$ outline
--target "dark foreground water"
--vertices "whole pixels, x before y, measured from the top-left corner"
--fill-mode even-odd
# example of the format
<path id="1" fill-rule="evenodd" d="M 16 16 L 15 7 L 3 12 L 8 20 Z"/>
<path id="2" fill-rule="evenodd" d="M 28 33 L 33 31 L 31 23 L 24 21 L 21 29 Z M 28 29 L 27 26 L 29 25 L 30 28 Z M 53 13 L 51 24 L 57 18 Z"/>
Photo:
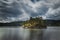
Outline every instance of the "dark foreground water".
<path id="1" fill-rule="evenodd" d="M 60 40 L 60 27 L 49 27 L 46 29 L 37 29 L 31 30 L 29 29 L 25 29 L 21 27 L 17 28 L 0 28 L 0 40 Z"/>

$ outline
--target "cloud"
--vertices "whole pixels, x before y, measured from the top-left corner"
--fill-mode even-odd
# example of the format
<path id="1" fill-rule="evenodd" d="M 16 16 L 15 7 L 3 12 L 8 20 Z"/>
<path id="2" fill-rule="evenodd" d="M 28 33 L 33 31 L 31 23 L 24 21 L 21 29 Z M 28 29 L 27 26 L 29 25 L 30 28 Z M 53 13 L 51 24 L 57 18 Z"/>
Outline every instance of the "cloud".
<path id="1" fill-rule="evenodd" d="M 49 8 L 49 9 L 45 15 L 46 17 L 46 19 L 56 20 L 60 20 L 60 0 L 51 0 L 53 1 L 48 1 L 54 5 L 51 5 Z"/>
<path id="2" fill-rule="evenodd" d="M 0 0 L 0 22 L 10 22 L 15 21 L 28 20 L 29 18 L 29 17 L 33 16 L 31 17 L 41 16 L 45 19 L 53 19 L 57 20 L 55 19 L 59 20 L 60 19 L 59 15 L 60 16 L 59 12 L 60 14 L 60 2 L 59 4 L 60 0 L 11 0 L 3 1 L 5 0 Z"/>
<path id="3" fill-rule="evenodd" d="M 33 3 L 33 2 L 31 2 L 30 0 L 19 0 L 19 1 L 17 1 L 15 0 L 15 1 L 12 1 L 12 0 L 10 1 L 10 0 L 7 1 L 0 1 L 1 4 L 0 4 L 0 22 L 11 22 L 12 21 L 26 20 L 29 19 L 30 16 L 35 17 L 35 16 L 38 16 L 39 14 L 44 14 L 44 13 L 42 13 L 43 12 L 42 10 L 43 10 L 43 7 L 42 4 L 39 4 L 41 2 Z M 41 12 L 38 12 L 39 10 L 41 10 Z M 39 5 L 38 4 L 39 4 Z M 40 7 L 39 6 L 40 6 Z M 41 9 L 42 9 L 42 10 Z"/>

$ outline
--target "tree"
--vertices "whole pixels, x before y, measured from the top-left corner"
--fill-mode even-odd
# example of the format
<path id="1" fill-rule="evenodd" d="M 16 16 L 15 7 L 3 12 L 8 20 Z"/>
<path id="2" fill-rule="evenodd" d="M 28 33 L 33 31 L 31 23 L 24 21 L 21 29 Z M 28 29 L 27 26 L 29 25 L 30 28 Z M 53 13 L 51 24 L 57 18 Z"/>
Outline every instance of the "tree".
<path id="1" fill-rule="evenodd" d="M 42 18 L 40 19 L 39 17 L 35 18 L 30 17 L 30 20 L 26 21 L 25 22 L 24 27 L 33 28 L 46 28 L 45 22 L 44 22 Z"/>

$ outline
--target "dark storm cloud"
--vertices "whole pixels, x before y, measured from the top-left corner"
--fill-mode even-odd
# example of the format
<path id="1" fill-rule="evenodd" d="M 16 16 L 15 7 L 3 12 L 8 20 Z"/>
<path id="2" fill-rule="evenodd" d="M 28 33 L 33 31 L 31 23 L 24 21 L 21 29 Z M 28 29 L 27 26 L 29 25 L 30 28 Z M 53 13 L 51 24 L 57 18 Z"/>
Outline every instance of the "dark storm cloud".
<path id="1" fill-rule="evenodd" d="M 7 19 L 12 20 L 11 18 L 13 17 L 16 18 L 23 13 L 21 12 L 23 11 L 19 10 L 20 7 L 18 3 L 14 2 L 11 4 L 5 3 L 2 1 L 0 1 L 1 2 L 0 9 L 0 16 L 1 18 L 0 19 L 1 21 L 4 20 L 8 21 L 9 20 Z"/>
<path id="2" fill-rule="evenodd" d="M 30 0 L 34 3 L 39 1 L 41 0 Z"/>
<path id="3" fill-rule="evenodd" d="M 48 8 L 43 6 L 36 9 L 34 9 L 38 12 L 36 12 L 33 10 L 32 9 L 30 6 L 26 5 L 27 6 L 23 6 L 24 9 L 27 13 L 28 14 L 32 17 L 34 17 L 40 15 L 45 15 L 45 14 L 48 9 Z"/>
<path id="4" fill-rule="evenodd" d="M 60 2 L 54 4 L 53 9 L 59 8 L 60 6 Z"/>
<path id="5" fill-rule="evenodd" d="M 49 11 L 46 15 L 48 19 L 59 20 L 60 20 L 60 8 L 56 9 L 51 9 L 51 11 Z"/>
<path id="6" fill-rule="evenodd" d="M 39 14 L 41 14 L 41 15 L 44 14 L 43 11 L 41 11 L 45 9 L 39 8 L 42 9 L 42 10 L 40 10 L 41 12 L 40 13 L 38 12 L 39 11 L 39 9 L 33 7 L 33 8 L 31 6 L 33 6 L 31 5 L 31 6 L 26 3 L 24 3 L 24 1 L 22 1 L 20 3 L 17 3 L 16 1 L 14 1 L 13 2 L 11 1 L 11 3 L 5 1 L 0 1 L 2 3 L 0 5 L 1 6 L 0 8 L 2 8 L 0 9 L 0 19 L 1 21 L 6 22 L 6 21 L 11 21 L 14 20 L 15 21 L 15 20 L 19 20 L 20 19 L 20 20 L 23 20 L 24 19 L 25 20 L 25 18 L 27 18 L 27 17 L 32 16 L 32 17 L 38 16 Z M 34 10 L 36 10 L 35 12 Z M 27 16 L 27 15 L 29 15 Z M 23 16 L 25 16 L 23 17 Z M 26 17 L 24 18 L 24 17 Z M 33 4 L 34 5 L 34 4 Z M 36 5 L 35 6 L 36 6 Z M 38 11 L 37 10 L 38 10 Z M 20 16 L 20 17 L 19 17 Z"/>
<path id="7" fill-rule="evenodd" d="M 60 0 L 56 0 L 55 2 L 54 0 L 52 4 L 54 5 L 51 5 L 51 6 L 47 12 L 46 15 L 47 20 L 48 19 L 59 20 L 60 20 Z"/>
<path id="8" fill-rule="evenodd" d="M 23 20 L 24 19 L 25 21 L 29 16 L 29 15 L 25 13 L 28 13 L 24 11 L 28 8 L 23 2 L 18 3 L 20 2 L 18 2 L 14 1 L 10 3 L 8 1 L 8 3 L 4 1 L 5 2 L 1 1 L 0 2 L 1 2 L 0 7 L 0 22 L 7 22 L 16 21 Z M 26 18 L 26 19 L 25 19 L 25 18 Z"/>
<path id="9" fill-rule="evenodd" d="M 60 13 L 59 15 L 60 11 L 60 1 L 58 0 L 9 0 L 5 1 L 1 0 L 0 3 L 0 22 L 9 22 L 14 21 L 25 20 L 30 19 L 28 18 L 32 16 L 33 17 L 39 16 L 43 16 L 43 18 L 48 19 L 58 19 L 59 21 L 60 17 L 59 19 Z"/>

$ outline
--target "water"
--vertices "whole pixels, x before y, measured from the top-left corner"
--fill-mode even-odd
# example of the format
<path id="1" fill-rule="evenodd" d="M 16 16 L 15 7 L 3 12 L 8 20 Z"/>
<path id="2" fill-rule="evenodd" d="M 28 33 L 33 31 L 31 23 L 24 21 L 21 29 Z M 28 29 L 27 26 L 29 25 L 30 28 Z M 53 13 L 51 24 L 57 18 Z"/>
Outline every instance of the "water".
<path id="1" fill-rule="evenodd" d="M 60 27 L 48 27 L 44 33 L 43 38 L 43 40 L 60 40 Z"/>
<path id="2" fill-rule="evenodd" d="M 60 27 L 49 27 L 46 29 L 41 30 L 37 29 L 33 30 L 27 29 L 25 29 L 21 27 L 17 28 L 0 28 L 0 40 L 60 40 Z"/>

